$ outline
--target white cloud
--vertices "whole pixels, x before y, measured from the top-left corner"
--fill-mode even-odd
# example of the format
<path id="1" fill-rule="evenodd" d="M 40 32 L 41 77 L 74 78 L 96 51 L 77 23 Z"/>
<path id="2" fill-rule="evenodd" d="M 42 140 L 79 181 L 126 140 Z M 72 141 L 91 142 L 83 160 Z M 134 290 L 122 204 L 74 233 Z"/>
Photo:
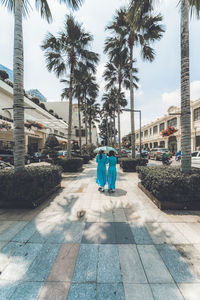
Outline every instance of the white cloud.
<path id="1" fill-rule="evenodd" d="M 172 105 L 179 106 L 180 106 L 180 89 L 177 89 L 173 91 L 168 93 L 166 92 L 162 94 L 162 101 L 164 105 L 168 107 Z M 190 86 L 191 100 L 195 100 L 199 98 L 200 98 L 200 81 L 193 81 Z"/>

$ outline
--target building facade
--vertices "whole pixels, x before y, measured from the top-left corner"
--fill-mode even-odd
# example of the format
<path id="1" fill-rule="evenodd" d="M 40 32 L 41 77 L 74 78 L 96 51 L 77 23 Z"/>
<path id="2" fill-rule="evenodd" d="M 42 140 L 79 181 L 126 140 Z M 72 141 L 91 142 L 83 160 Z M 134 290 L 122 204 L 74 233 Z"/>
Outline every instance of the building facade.
<path id="1" fill-rule="evenodd" d="M 63 149 L 66 149 L 67 141 L 67 131 L 68 125 L 62 120 L 60 120 L 38 105 L 25 96 L 24 99 L 24 104 L 25 108 L 24 112 L 25 116 L 25 148 L 26 153 L 32 153 L 40 151 L 44 148 L 44 146 L 46 139 L 49 134 L 54 134 L 57 138 Z M 0 80 L 0 149 L 13 149 L 13 88 L 4 81 Z"/>
<path id="2" fill-rule="evenodd" d="M 146 125 L 142 126 L 141 133 L 141 144 L 143 149 L 150 149 L 160 147 L 166 148 L 175 153 L 181 149 L 181 124 L 180 107 L 172 106 L 168 108 L 168 113 L 152 122 Z M 200 148 L 200 99 L 195 101 L 191 101 L 191 136 L 192 152 Z M 161 133 L 164 130 L 169 126 L 177 128 L 177 132 L 167 137 L 163 137 Z M 140 130 L 136 130 L 136 146 L 139 150 L 140 142 Z"/>
<path id="3" fill-rule="evenodd" d="M 51 109 L 60 116 L 61 116 L 66 123 L 68 123 L 69 113 L 69 102 L 46 102 L 45 105 L 48 109 Z M 78 104 L 73 104 L 72 111 L 72 140 L 75 142 L 79 142 L 79 127 L 78 108 Z M 85 125 L 83 121 L 83 112 L 81 112 L 81 119 L 82 144 L 83 146 L 86 142 L 85 127 Z M 91 131 L 92 133 L 92 144 L 96 145 L 98 141 L 97 140 L 97 129 L 96 125 L 92 125 Z M 89 134 L 89 126 L 88 128 L 88 136 Z M 89 141 L 89 136 L 88 138 L 88 143 Z"/>

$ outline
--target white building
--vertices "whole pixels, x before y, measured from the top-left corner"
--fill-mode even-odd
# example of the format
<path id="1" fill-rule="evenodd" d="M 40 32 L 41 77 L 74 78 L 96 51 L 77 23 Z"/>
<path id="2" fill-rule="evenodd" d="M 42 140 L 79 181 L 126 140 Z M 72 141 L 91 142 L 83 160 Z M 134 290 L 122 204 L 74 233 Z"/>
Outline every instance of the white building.
<path id="1" fill-rule="evenodd" d="M 148 149 L 146 148 L 153 149 L 151 148 L 161 147 L 168 148 L 170 151 L 175 152 L 181 149 L 181 124 L 180 107 L 172 106 L 168 109 L 168 113 L 152 122 L 146 125 L 142 126 L 141 137 L 142 147 Z M 194 151 L 200 147 L 200 99 L 195 101 L 191 101 L 191 119 L 192 151 Z M 175 127 L 178 131 L 174 134 L 170 136 L 166 137 L 162 137 L 161 131 L 167 128 L 169 126 Z M 136 147 L 139 148 L 140 138 L 140 130 L 136 130 Z"/>
<path id="2" fill-rule="evenodd" d="M 68 123 L 69 115 L 69 103 L 68 101 L 66 102 L 46 102 L 45 105 L 48 109 L 51 109 L 61 117 L 62 117 L 65 122 Z M 79 140 L 79 127 L 78 108 L 78 104 L 73 104 L 72 111 L 72 140 L 78 142 Z M 81 121 L 82 127 L 81 125 L 82 131 L 82 144 L 83 146 L 86 142 L 85 133 L 85 125 L 83 121 L 83 114 L 81 111 Z M 97 130 L 96 125 L 92 125 L 92 142 L 95 146 L 97 143 Z M 88 136 L 89 134 L 89 126 L 88 128 Z M 88 140 L 89 142 L 89 137 Z"/>
<path id="3" fill-rule="evenodd" d="M 38 105 L 33 102 L 27 97 L 25 95 L 24 100 L 25 111 L 24 109 L 25 117 L 25 142 L 26 152 L 36 152 L 42 150 L 44 146 L 47 137 L 50 133 L 55 135 L 60 143 L 63 147 L 62 148 L 66 149 L 67 139 L 67 130 L 68 126 L 63 120 L 59 120 L 47 111 Z M 0 80 L 0 149 L 12 149 L 13 147 L 13 88 L 4 81 Z"/>

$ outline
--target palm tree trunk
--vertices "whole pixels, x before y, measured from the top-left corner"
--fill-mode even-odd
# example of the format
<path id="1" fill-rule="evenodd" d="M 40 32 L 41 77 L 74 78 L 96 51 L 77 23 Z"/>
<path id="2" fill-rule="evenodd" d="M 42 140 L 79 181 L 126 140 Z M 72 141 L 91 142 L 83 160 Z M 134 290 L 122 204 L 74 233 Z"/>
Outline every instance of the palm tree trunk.
<path id="1" fill-rule="evenodd" d="M 189 173 L 191 169 L 191 126 L 190 103 L 190 80 L 189 57 L 189 5 L 188 0 L 182 0 L 181 5 L 181 145 L 182 151 L 181 168 L 184 173 Z"/>
<path id="2" fill-rule="evenodd" d="M 113 122 L 114 124 L 114 146 L 116 143 L 116 125 L 115 114 L 115 110 L 114 112 Z"/>
<path id="3" fill-rule="evenodd" d="M 88 123 L 88 115 L 87 114 L 88 112 L 87 101 L 85 96 L 85 132 L 86 146 L 86 152 L 88 149 L 87 150 L 88 146 L 88 127 L 87 129 Z"/>
<path id="4" fill-rule="evenodd" d="M 14 20 L 15 24 L 14 29 L 14 49 L 13 68 L 14 74 L 13 97 L 13 108 L 14 130 L 14 165 L 15 171 L 19 171 L 23 169 L 25 164 L 25 147 L 24 124 L 24 101 L 23 78 L 23 39 L 22 16 L 22 7 L 23 3 L 22 0 L 15 0 L 15 9 Z"/>
<path id="5" fill-rule="evenodd" d="M 130 114 L 131 118 L 131 142 L 132 154 L 132 158 L 135 158 L 135 130 L 134 113 L 134 93 L 133 76 L 133 47 L 130 47 L 130 104 L 131 110 Z"/>
<path id="6" fill-rule="evenodd" d="M 91 129 L 92 125 L 91 123 L 92 123 L 90 119 L 89 126 L 89 142 L 91 146 L 92 144 L 92 127 Z"/>
<path id="7" fill-rule="evenodd" d="M 119 149 L 119 153 L 121 153 L 121 131 L 120 116 L 120 103 L 121 87 L 121 80 L 119 79 L 118 95 L 117 103 L 118 119 L 118 139 Z M 120 78 L 120 75 L 119 76 Z"/>
<path id="8" fill-rule="evenodd" d="M 78 97 L 78 112 L 79 126 L 79 141 L 80 153 L 82 156 L 82 142 L 81 135 L 82 137 L 81 122 L 81 109 L 80 100 Z"/>
<path id="9" fill-rule="evenodd" d="M 107 144 L 109 147 L 109 135 L 108 122 L 108 117 L 106 114 L 106 126 L 107 140 Z"/>
<path id="10" fill-rule="evenodd" d="M 109 121 L 110 125 L 110 128 L 109 126 L 110 132 L 110 146 L 114 145 L 113 144 L 113 140 L 112 127 L 112 119 L 110 115 L 110 123 Z"/>
<path id="11" fill-rule="evenodd" d="M 74 71 L 74 67 L 75 66 L 71 65 L 70 76 L 70 85 L 69 102 L 69 114 L 68 131 L 68 136 L 67 153 L 67 158 L 70 159 L 71 157 L 71 138 L 72 122 L 72 106 L 73 90 L 73 85 Z"/>

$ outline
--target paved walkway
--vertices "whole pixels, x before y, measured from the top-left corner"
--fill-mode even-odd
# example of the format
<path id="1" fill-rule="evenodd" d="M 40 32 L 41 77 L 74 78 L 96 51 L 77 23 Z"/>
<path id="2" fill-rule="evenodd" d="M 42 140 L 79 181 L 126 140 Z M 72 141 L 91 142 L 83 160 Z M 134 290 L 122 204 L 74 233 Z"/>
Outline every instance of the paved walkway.
<path id="1" fill-rule="evenodd" d="M 182 300 L 200 300 L 200 212 L 164 213 L 157 209 L 137 187 L 137 174 L 119 172 L 116 194 L 98 193 L 95 181 L 96 176 L 95 163 L 88 165 L 84 172 L 76 176 L 72 174 L 64 177 L 62 190 L 47 203 L 33 211 L 22 210 L 18 211 L 0 210 L 0 300 L 45 300 L 73 300 L 77 299 L 82 300 L 111 300 L 115 299 L 122 300 Z M 83 220 L 77 220 L 77 212 L 81 210 L 86 210 L 86 214 Z"/>

